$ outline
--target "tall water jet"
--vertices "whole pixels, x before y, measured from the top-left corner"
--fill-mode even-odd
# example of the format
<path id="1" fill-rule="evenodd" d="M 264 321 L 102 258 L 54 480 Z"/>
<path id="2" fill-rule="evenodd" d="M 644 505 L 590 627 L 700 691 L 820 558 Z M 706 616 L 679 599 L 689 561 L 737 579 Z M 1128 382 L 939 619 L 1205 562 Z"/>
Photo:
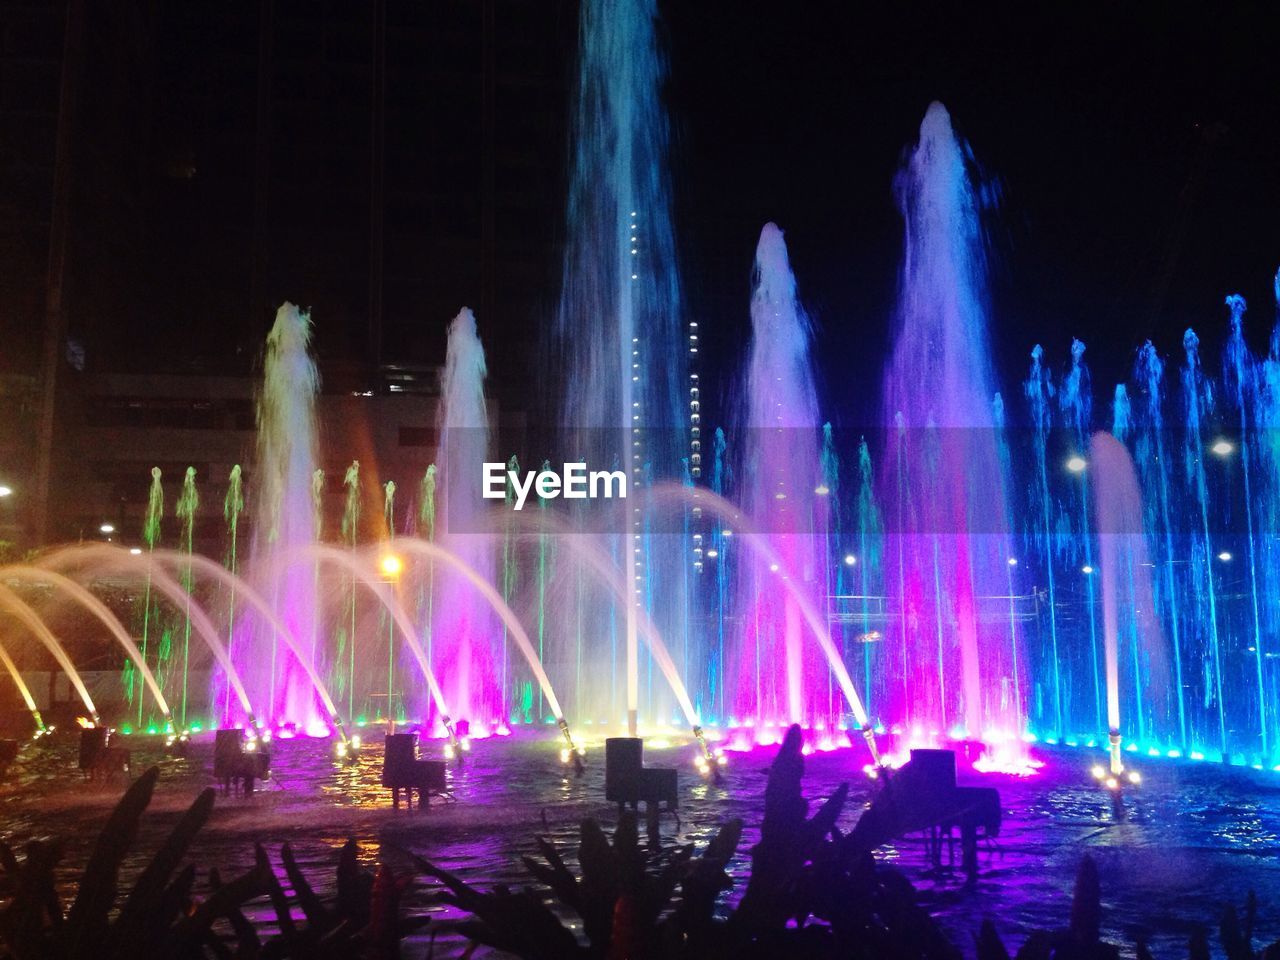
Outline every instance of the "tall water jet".
<path id="1" fill-rule="evenodd" d="M 1259 718 L 1259 745 L 1264 758 L 1270 754 L 1269 735 L 1268 699 L 1264 665 L 1266 658 L 1260 596 L 1260 560 L 1254 513 L 1255 481 L 1253 473 L 1256 451 L 1250 440 L 1254 433 L 1257 405 L 1256 365 L 1244 340 L 1243 320 L 1247 305 L 1243 296 L 1234 293 L 1225 299 L 1230 313 L 1230 333 L 1223 359 L 1225 399 L 1235 410 L 1239 431 L 1239 448 L 1244 498 L 1246 559 L 1248 566 L 1248 626 L 1250 641 L 1247 650 L 1252 651 L 1257 683 L 1257 707 Z"/>
<path id="2" fill-rule="evenodd" d="M 1095 493 L 1094 508 L 1101 566 L 1106 719 L 1113 776 L 1122 773 L 1121 740 L 1123 734 L 1121 710 L 1122 691 L 1120 653 L 1122 635 L 1131 639 L 1132 663 L 1129 680 L 1134 693 L 1129 735 L 1145 736 L 1143 704 L 1156 704 L 1168 688 L 1169 680 L 1160 625 L 1153 602 L 1141 493 L 1132 459 L 1120 440 L 1111 434 L 1100 432 L 1094 434 L 1089 448 Z"/>
<path id="3" fill-rule="evenodd" d="M 1091 569 L 1093 542 L 1090 533 L 1090 479 L 1092 471 L 1077 468 L 1081 453 L 1088 448 L 1092 413 L 1092 400 L 1089 370 L 1083 359 L 1086 345 L 1074 338 L 1071 345 L 1071 366 L 1062 383 L 1060 399 L 1072 452 L 1067 462 L 1076 462 L 1077 469 L 1068 471 L 1080 479 L 1070 490 L 1064 517 L 1066 527 L 1076 534 L 1059 540 L 1070 553 L 1073 566 Z M 1100 729 L 1104 716 L 1104 681 L 1100 666 L 1095 609 L 1094 579 L 1085 576 L 1085 614 L 1088 631 L 1088 659 L 1093 691 L 1093 729 Z"/>
<path id="4" fill-rule="evenodd" d="M 240 516 L 244 508 L 244 501 L 242 485 L 242 470 L 240 464 L 235 464 L 230 472 L 227 492 L 224 499 L 223 512 L 228 532 L 226 565 L 232 576 L 238 578 L 239 574 L 238 542 Z M 227 610 L 227 649 L 233 648 L 236 624 L 236 592 L 234 586 L 228 591 Z M 231 720 L 231 705 L 232 689 L 229 683 L 225 686 L 220 724 L 226 726 Z"/>
<path id="5" fill-rule="evenodd" d="M 691 440 L 698 439 L 700 414 L 690 408 L 688 359 L 696 347 L 685 337 L 666 162 L 668 128 L 659 92 L 666 73 L 656 31 L 658 16 L 656 0 L 607 0 L 580 5 L 578 81 L 571 113 L 573 155 L 566 221 L 567 233 L 563 278 L 556 326 L 564 361 L 563 425 L 591 431 L 579 436 L 574 458 L 625 472 L 634 488 L 647 482 L 681 479 Z M 619 624 L 609 605 L 587 596 L 566 624 L 565 646 L 585 637 L 587 662 L 597 677 L 589 702 L 577 705 L 590 717 L 616 717 L 617 706 L 625 704 L 629 729 L 636 730 L 640 700 L 636 607 L 627 606 Z M 643 517 L 627 516 L 625 528 L 614 530 L 611 550 L 628 583 L 635 584 L 637 602 L 657 621 L 664 636 L 685 637 L 688 629 L 689 545 L 680 534 L 651 532 Z M 667 721 L 669 700 L 653 703 L 653 721 Z M 617 689 L 619 647 L 624 664 L 624 689 Z"/>
<path id="6" fill-rule="evenodd" d="M 1142 427 L 1135 444 L 1135 462 L 1139 464 L 1144 488 L 1149 491 L 1146 503 L 1147 527 L 1158 534 L 1155 562 L 1161 574 L 1156 583 L 1156 603 L 1164 612 L 1164 619 L 1168 626 L 1172 655 L 1178 722 L 1178 745 L 1184 748 L 1189 745 L 1186 689 L 1182 661 L 1182 625 L 1185 587 L 1183 578 L 1178 577 L 1174 564 L 1182 557 L 1175 549 L 1174 510 L 1163 412 L 1164 364 L 1152 343 L 1148 340 L 1138 352 L 1134 373 L 1144 401 Z"/>
<path id="7" fill-rule="evenodd" d="M 354 716 L 356 661 L 357 585 L 354 573 L 350 573 L 348 579 L 347 618 L 338 631 L 337 660 L 335 667 L 336 684 L 338 691 L 346 690 L 348 716 Z M 354 460 L 346 471 L 344 477 L 345 503 L 341 529 L 342 539 L 353 555 L 357 544 L 361 505 L 360 494 L 360 465 L 358 460 Z"/>
<path id="8" fill-rule="evenodd" d="M 1229 747 L 1223 684 L 1222 651 L 1214 561 L 1213 531 L 1210 519 L 1209 491 L 1204 461 L 1203 422 L 1213 410 L 1214 403 L 1211 384 L 1203 374 L 1199 358 L 1199 338 L 1189 327 L 1183 337 L 1185 361 L 1182 371 L 1183 400 L 1186 420 L 1183 449 L 1184 478 L 1189 490 L 1195 518 L 1190 529 L 1188 556 L 1194 598 L 1204 598 L 1205 606 L 1203 613 L 1188 624 L 1191 628 L 1187 640 L 1197 645 L 1204 671 L 1203 702 L 1211 716 L 1210 725 L 1199 732 L 1203 738 L 1211 738 L 1215 732 L 1218 745 L 1225 756 Z"/>
<path id="9" fill-rule="evenodd" d="M 445 494 L 436 508 L 436 540 L 492 583 L 495 577 L 494 547 L 491 536 L 477 531 L 481 509 L 480 465 L 489 459 L 489 422 L 484 390 L 487 367 L 473 312 L 464 307 L 449 325 L 439 422 L 440 467 L 436 478 Z M 505 693 L 500 686 L 501 653 L 494 639 L 501 636 L 489 611 L 473 604 L 469 587 L 456 572 L 436 568 L 431 622 L 432 662 L 456 718 L 479 730 L 497 725 L 503 719 Z"/>
<path id="10" fill-rule="evenodd" d="M 765 568 L 758 564 L 739 569 L 737 608 L 744 633 L 734 668 L 734 715 L 770 726 L 800 723 L 834 727 L 839 717 L 829 715 L 829 701 L 818 694 L 826 685 L 825 671 L 816 647 L 804 643 L 802 618 L 796 599 L 779 589 L 778 579 L 787 576 L 816 603 L 824 604 L 827 590 L 818 562 L 825 549 L 825 525 L 815 522 L 816 491 L 822 484 L 817 403 L 810 352 L 812 327 L 798 300 L 782 231 L 772 222 L 762 229 L 756 252 L 751 310 L 752 330 L 745 380 L 743 503 L 756 524 L 766 532 L 781 562 Z"/>
<path id="11" fill-rule="evenodd" d="M 1033 472 L 1029 488 L 1030 517 L 1026 538 L 1033 551 L 1039 554 L 1040 566 L 1045 574 L 1049 642 L 1044 673 L 1033 685 L 1038 699 L 1043 699 L 1043 687 L 1049 686 L 1054 736 L 1060 735 L 1066 728 L 1064 722 L 1064 696 L 1070 688 L 1070 672 L 1065 690 L 1062 675 L 1062 659 L 1059 652 L 1059 642 L 1056 556 L 1058 552 L 1056 510 L 1049 480 L 1048 451 L 1052 420 L 1051 400 L 1055 393 L 1053 381 L 1043 363 L 1043 348 L 1038 343 L 1032 349 L 1029 375 L 1024 384 L 1024 393 L 1028 401 L 1031 415 Z"/>
<path id="12" fill-rule="evenodd" d="M 953 732 L 973 737 L 1016 734 L 1021 699 L 1003 623 L 990 623 L 983 613 L 983 598 L 1005 595 L 1010 561 L 1006 491 L 991 406 L 994 391 L 987 332 L 985 268 L 977 194 L 967 168 L 967 151 L 954 134 L 946 108 L 932 103 L 896 185 L 906 230 L 893 353 L 885 378 L 884 401 L 888 421 L 896 424 L 896 449 L 886 477 L 897 527 L 887 546 L 898 575 L 899 633 L 892 670 L 902 681 L 902 697 L 890 714 L 926 739 Z"/>
<path id="13" fill-rule="evenodd" d="M 181 694 L 179 710 L 179 722 L 184 730 L 187 725 L 188 691 L 188 681 L 190 661 L 191 609 L 191 593 L 194 588 L 191 559 L 194 552 L 194 527 L 199 498 L 195 483 L 196 472 L 194 467 L 188 467 L 184 476 L 183 487 L 174 513 L 182 524 L 181 550 L 188 558 L 182 574 L 182 585 L 187 594 L 184 611 L 183 642 L 181 674 Z"/>
<path id="14" fill-rule="evenodd" d="M 148 496 L 148 504 L 144 519 L 143 540 L 149 551 L 153 550 L 156 542 L 160 537 L 163 512 L 163 490 L 161 481 L 162 473 L 159 467 L 153 467 L 151 471 L 152 478 Z M 143 663 L 148 663 L 148 650 L 153 622 L 158 618 L 159 610 L 153 608 L 150 576 L 148 576 L 144 589 L 142 619 L 141 657 Z M 143 722 L 144 692 L 140 680 L 133 685 L 137 692 L 138 723 L 141 728 Z M 126 677 L 136 677 L 135 671 L 131 670 L 131 664 L 126 664 Z"/>
<path id="15" fill-rule="evenodd" d="M 389 479 L 383 486 L 384 501 L 383 505 L 384 525 L 387 535 L 387 546 L 380 565 L 383 576 L 393 591 L 399 592 L 402 563 L 395 552 L 395 499 L 396 483 Z M 385 614 L 387 633 L 386 721 L 392 731 L 398 721 L 402 722 L 406 719 L 403 701 L 398 711 L 396 705 L 395 664 L 396 655 L 394 619 L 388 610 Z"/>
<path id="16" fill-rule="evenodd" d="M 252 568 L 261 571 L 278 571 L 262 591 L 273 600 L 282 620 L 294 637 L 310 638 L 315 614 L 316 597 L 312 569 L 276 563 L 276 557 L 314 542 L 316 533 L 311 487 L 316 461 L 315 399 L 320 380 L 310 353 L 311 324 L 309 315 L 288 302 L 280 307 L 267 339 L 261 391 L 258 398 L 258 446 L 255 478 L 257 483 Z M 252 679 L 253 702 L 270 705 L 271 720 L 292 722 L 304 729 L 323 718 L 311 684 L 293 652 L 283 647 L 273 632 L 267 637 L 256 637 L 251 647 L 238 650 L 238 661 Z"/>

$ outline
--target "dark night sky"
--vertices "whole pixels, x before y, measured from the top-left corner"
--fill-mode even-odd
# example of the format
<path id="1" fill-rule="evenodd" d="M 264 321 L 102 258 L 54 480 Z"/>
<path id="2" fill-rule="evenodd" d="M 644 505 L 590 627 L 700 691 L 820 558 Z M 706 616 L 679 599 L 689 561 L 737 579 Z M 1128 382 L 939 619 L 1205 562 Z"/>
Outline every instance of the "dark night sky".
<path id="1" fill-rule="evenodd" d="M 815 317 L 828 411 L 846 425 L 869 414 L 862 397 L 877 398 L 902 233 L 891 187 L 894 171 L 930 100 L 943 100 L 1002 199 L 988 222 L 991 249 L 992 335 L 1005 394 L 1016 393 L 1033 342 L 1042 341 L 1055 369 L 1066 363 L 1071 336 L 1085 340 L 1100 402 L 1130 367 L 1134 349 L 1150 337 L 1164 353 L 1181 355 L 1181 332 L 1193 323 L 1202 335 L 1206 364 L 1216 369 L 1226 292 L 1244 291 L 1252 306 L 1250 340 L 1264 348 L 1272 321 L 1271 278 L 1280 260 L 1280 72 L 1275 24 L 1259 7 L 1162 4 L 926 4 L 768 3 L 751 1 L 663 5 L 671 53 L 671 105 L 676 148 L 673 160 L 687 280 L 695 312 L 708 314 L 706 353 L 728 358 L 745 331 L 750 260 L 758 225 L 771 218 L 785 228 L 802 295 Z"/>
<path id="2" fill-rule="evenodd" d="M 675 218 L 690 317 L 700 321 L 708 400 L 726 393 L 744 353 L 752 253 L 761 224 L 773 219 L 785 229 L 802 295 L 815 319 L 825 412 L 840 425 L 856 424 L 875 414 L 902 234 L 892 190 L 894 172 L 930 100 L 942 100 L 1000 195 L 990 219 L 992 332 L 1003 390 L 1015 395 L 1035 341 L 1060 370 L 1073 335 L 1087 341 L 1098 400 L 1104 400 L 1145 338 L 1176 359 L 1184 327 L 1199 327 L 1207 363 L 1216 368 L 1227 292 L 1243 291 L 1252 305 L 1250 338 L 1263 349 L 1272 320 L 1270 279 L 1280 259 L 1280 35 L 1263 5 L 1143 3 L 883 3 L 660 0 L 669 76 Z M 260 308 L 249 308 L 259 22 L 254 8 L 193 1 L 160 6 L 135 112 L 150 110 L 149 178 L 138 187 L 144 224 L 133 332 L 108 323 L 102 339 L 135 367 L 248 368 L 279 298 L 316 306 L 317 340 L 325 363 L 362 362 L 368 298 L 369 8 L 276 0 L 271 214 Z M 481 308 L 480 3 L 388 0 L 386 359 L 441 363 L 446 322 L 463 302 Z M 494 249 L 495 308 L 478 317 L 491 359 L 491 388 L 506 406 L 542 407 L 522 398 L 541 355 L 557 291 L 567 161 L 566 100 L 573 75 L 574 0 L 496 0 L 498 194 L 515 204 L 499 211 Z M 97 130 L 126 128 L 106 111 Z M 235 351 L 221 361 L 181 355 Z"/>

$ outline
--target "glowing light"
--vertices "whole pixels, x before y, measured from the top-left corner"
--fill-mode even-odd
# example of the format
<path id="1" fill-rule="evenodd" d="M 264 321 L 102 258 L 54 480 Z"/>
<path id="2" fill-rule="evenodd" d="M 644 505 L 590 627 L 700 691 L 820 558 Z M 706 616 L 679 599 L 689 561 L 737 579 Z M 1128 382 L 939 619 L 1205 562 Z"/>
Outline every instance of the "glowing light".
<path id="1" fill-rule="evenodd" d="M 0 485 L 0 498 L 11 496 L 13 492 L 12 488 L 6 485 Z"/>
<path id="2" fill-rule="evenodd" d="M 1212 453 L 1219 457 L 1226 457 L 1234 452 L 1236 446 L 1226 439 L 1220 439 L 1213 443 L 1210 449 Z"/>
<path id="3" fill-rule="evenodd" d="M 1230 562 L 1233 558 L 1231 553 L 1227 551 L 1222 551 L 1217 555 L 1217 559 L 1223 562 Z"/>
<path id="4" fill-rule="evenodd" d="M 135 547 L 129 549 L 129 554 L 136 556 L 143 554 L 141 548 Z"/>
<path id="5" fill-rule="evenodd" d="M 844 558 L 844 563 L 849 566 L 856 565 L 857 561 L 857 557 L 852 554 L 846 554 Z"/>
<path id="6" fill-rule="evenodd" d="M 713 548 L 706 551 L 706 557 L 713 559 L 718 557 L 718 551 Z"/>
<path id="7" fill-rule="evenodd" d="M 1094 573 L 1094 567 L 1087 564 L 1081 567 L 1081 572 L 1087 575 Z"/>
<path id="8" fill-rule="evenodd" d="M 1109 777 L 1105 782 L 1107 789 L 1114 791 L 1119 789 L 1119 781 L 1113 777 Z"/>
<path id="9" fill-rule="evenodd" d="M 115 532 L 115 526 L 108 522 L 103 522 L 99 528 L 100 532 L 104 534 L 110 534 Z"/>
<path id="10" fill-rule="evenodd" d="M 400 557 L 394 554 L 388 553 L 382 557 L 380 564 L 380 568 L 383 574 L 391 579 L 399 576 L 403 569 L 403 563 Z"/>
<path id="11" fill-rule="evenodd" d="M 1100 765 L 1094 765 L 1091 769 L 1091 775 L 1098 780 L 1102 780 L 1106 775 L 1106 771 L 1104 767 Z"/>
<path id="12" fill-rule="evenodd" d="M 1007 562 L 1009 566 L 1013 567 L 1018 565 L 1018 561 L 1015 557 L 1009 557 Z"/>
<path id="13" fill-rule="evenodd" d="M 1066 460 L 1065 465 L 1067 470 L 1073 473 L 1082 473 L 1087 467 L 1087 460 L 1077 454 L 1071 456 Z"/>
<path id="14" fill-rule="evenodd" d="M 1128 779 L 1130 783 L 1136 785 L 1141 783 L 1141 775 L 1135 770 L 1128 772 Z"/>
<path id="15" fill-rule="evenodd" d="M 774 563 L 769 566 L 770 571 L 775 573 L 779 571 L 779 564 Z"/>
<path id="16" fill-rule="evenodd" d="M 825 484 L 820 484 L 815 488 L 814 493 L 819 496 L 826 496 L 830 494 L 830 488 Z"/>

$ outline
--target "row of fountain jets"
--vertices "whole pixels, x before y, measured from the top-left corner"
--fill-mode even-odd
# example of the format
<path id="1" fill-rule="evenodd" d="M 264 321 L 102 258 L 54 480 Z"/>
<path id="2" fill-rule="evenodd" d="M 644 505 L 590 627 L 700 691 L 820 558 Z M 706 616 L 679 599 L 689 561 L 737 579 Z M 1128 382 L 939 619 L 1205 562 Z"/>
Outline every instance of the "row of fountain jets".
<path id="1" fill-rule="evenodd" d="M 1074 343 L 1066 376 L 1055 380 L 1036 346 L 1019 413 L 998 392 L 990 358 L 981 184 L 943 106 L 931 105 L 895 184 L 905 227 L 894 345 L 886 364 L 879 429 L 845 442 L 820 417 L 812 354 L 814 329 L 801 304 L 781 229 L 766 224 L 756 252 L 749 346 L 729 432 L 704 428 L 696 323 L 684 322 L 666 168 L 667 120 L 658 94 L 664 75 L 652 0 L 583 4 L 564 277 L 555 325 L 564 427 L 595 429 L 581 457 L 629 472 L 634 506 L 619 530 L 589 534 L 545 508 L 514 515 L 500 533 L 468 533 L 482 513 L 478 464 L 492 455 L 484 396 L 485 360 L 474 316 L 465 308 L 451 323 L 442 386 L 439 454 L 397 527 L 394 483 L 385 485 L 385 541 L 359 542 L 360 465 L 351 464 L 341 537 L 322 536 L 323 473 L 318 472 L 309 317 L 286 303 L 267 338 L 250 497 L 233 470 L 224 503 L 229 546 L 221 563 L 194 552 L 195 476 L 189 470 L 177 508 L 184 538 L 176 551 L 160 544 L 161 478 L 156 470 L 142 547 L 78 544 L 2 570 L 0 604 L 67 672 L 91 719 L 98 710 L 33 595 L 42 589 L 89 611 L 122 647 L 135 717 L 189 730 L 195 716 L 346 736 L 349 723 L 412 722 L 451 739 L 507 733 L 515 723 L 556 724 L 576 755 L 560 690 L 577 726 L 695 730 L 704 770 L 717 762 L 702 729 L 734 748 L 776 742 L 787 723 L 802 723 L 815 750 L 839 746 L 859 730 L 875 757 L 879 735 L 899 749 L 956 739 L 983 740 L 986 768 L 1023 770 L 1035 739 L 1267 765 L 1275 763 L 1280 677 L 1276 665 L 1280 563 L 1280 343 L 1259 361 L 1243 342 L 1244 300 L 1229 300 L 1231 324 L 1220 382 L 1203 373 L 1195 335 L 1188 330 L 1175 429 L 1163 360 L 1151 343 L 1138 352 L 1134 382 L 1116 387 L 1109 430 L 1096 431 L 1083 344 Z M 107 573 L 134 576 L 132 629 L 86 585 Z M 41 724 L 9 650 L 0 657 Z M 239 556 L 246 499 L 252 508 L 247 557 Z M 1236 466 L 1215 472 L 1206 449 Z M 856 451 L 856 470 L 841 475 L 841 460 Z"/>

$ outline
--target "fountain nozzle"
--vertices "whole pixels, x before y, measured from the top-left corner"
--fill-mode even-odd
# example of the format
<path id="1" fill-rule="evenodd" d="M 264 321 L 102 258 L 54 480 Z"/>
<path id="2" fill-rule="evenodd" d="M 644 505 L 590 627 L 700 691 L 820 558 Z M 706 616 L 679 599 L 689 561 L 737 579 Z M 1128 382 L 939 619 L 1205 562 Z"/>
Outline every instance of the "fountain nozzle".
<path id="1" fill-rule="evenodd" d="M 727 762 L 723 750 L 712 751 L 708 744 L 703 730 L 699 724 L 693 724 L 692 731 L 701 751 L 701 755 L 698 760 L 699 771 L 705 776 L 710 775 L 714 783 L 722 784 L 722 774 L 721 767 Z"/>
<path id="2" fill-rule="evenodd" d="M 869 722 L 862 726 L 861 732 L 871 754 L 874 765 L 879 768 L 882 764 L 882 760 L 878 750 L 875 738 L 875 730 Z"/>
<path id="3" fill-rule="evenodd" d="M 464 750 L 452 720 L 448 715 L 442 714 L 441 721 L 447 731 L 449 742 L 446 752 L 447 758 L 456 759 L 458 766 L 462 766 L 464 762 Z"/>
<path id="4" fill-rule="evenodd" d="M 1119 777 L 1124 771 L 1121 750 L 1121 735 L 1118 730 L 1113 729 L 1109 732 L 1110 756 L 1110 772 L 1115 777 Z"/>
<path id="5" fill-rule="evenodd" d="M 567 720 L 562 717 L 556 722 L 568 746 L 563 752 L 565 762 L 572 764 L 576 775 L 580 777 L 585 773 L 585 765 L 580 751 L 574 741 L 570 732 Z"/>

